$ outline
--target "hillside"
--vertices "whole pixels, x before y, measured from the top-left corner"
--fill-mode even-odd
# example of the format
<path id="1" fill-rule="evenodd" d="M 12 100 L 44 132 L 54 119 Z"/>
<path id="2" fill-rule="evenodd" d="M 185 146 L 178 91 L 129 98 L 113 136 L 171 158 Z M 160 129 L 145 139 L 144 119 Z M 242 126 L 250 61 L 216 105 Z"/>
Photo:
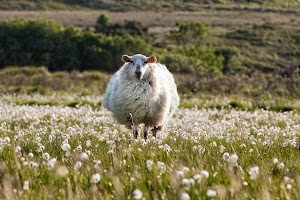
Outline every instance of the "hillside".
<path id="1" fill-rule="evenodd" d="M 245 5 L 253 7 L 281 7 L 292 8 L 299 7 L 300 3 L 298 0 L 175 0 L 177 1 L 169 0 L 131 0 L 127 1 L 113 0 L 44 0 L 24 0 L 20 1 L 12 0 L 0 0 L 0 10 L 54 10 L 59 9 L 63 10 L 68 9 L 99 9 L 111 11 L 133 11 L 131 10 L 150 11 L 196 11 L 203 10 L 203 7 L 212 6 L 245 6 Z"/>
<path id="2" fill-rule="evenodd" d="M 176 30 L 176 22 L 193 23 L 203 23 L 208 25 L 211 34 L 210 41 L 210 47 L 214 49 L 229 49 L 234 55 L 234 59 L 229 62 L 228 65 L 242 65 L 250 73 L 256 70 L 264 72 L 272 72 L 276 71 L 283 74 L 297 72 L 296 68 L 300 63 L 300 13 L 293 9 L 280 9 L 276 8 L 268 9 L 258 9 L 247 7 L 243 8 L 226 8 L 228 9 L 214 8 L 206 9 L 202 11 L 192 12 L 185 12 L 181 11 L 173 12 L 155 12 L 151 11 L 143 12 L 104 12 L 113 23 L 123 23 L 124 21 L 137 20 L 146 28 L 151 36 L 149 41 L 150 45 L 165 49 L 170 47 L 170 42 L 167 38 L 171 30 Z M 97 18 L 102 12 L 100 11 L 2 11 L 0 14 L 0 21 L 18 19 L 49 19 L 67 26 L 72 25 L 78 27 L 83 30 L 94 29 Z"/>

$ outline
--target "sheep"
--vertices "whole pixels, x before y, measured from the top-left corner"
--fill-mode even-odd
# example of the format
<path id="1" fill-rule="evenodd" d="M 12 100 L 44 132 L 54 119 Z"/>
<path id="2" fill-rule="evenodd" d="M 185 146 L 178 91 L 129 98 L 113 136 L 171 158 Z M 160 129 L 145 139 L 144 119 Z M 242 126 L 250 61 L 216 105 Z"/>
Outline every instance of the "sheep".
<path id="1" fill-rule="evenodd" d="M 167 68 L 166 66 L 156 62 L 157 58 L 154 56 L 147 57 L 141 54 L 137 54 L 132 56 L 123 55 L 121 59 L 124 63 L 124 64 L 111 78 L 108 84 L 106 93 L 104 97 L 104 107 L 112 112 L 113 116 L 119 123 L 124 125 L 128 128 L 133 130 L 134 137 L 137 139 L 138 135 L 138 128 L 140 124 L 144 124 L 144 138 L 147 139 L 148 131 L 150 128 L 154 137 L 156 137 L 156 133 L 164 128 L 169 119 L 174 113 L 178 107 L 180 99 L 178 94 L 177 89 L 173 76 Z"/>

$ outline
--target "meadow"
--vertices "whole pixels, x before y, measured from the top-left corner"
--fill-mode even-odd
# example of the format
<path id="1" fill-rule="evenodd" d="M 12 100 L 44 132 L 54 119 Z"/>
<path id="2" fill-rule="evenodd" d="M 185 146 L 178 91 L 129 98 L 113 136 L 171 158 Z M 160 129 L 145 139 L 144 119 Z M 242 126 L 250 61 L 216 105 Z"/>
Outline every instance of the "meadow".
<path id="1" fill-rule="evenodd" d="M 102 98 L 98 96 L 50 95 L 0 95 L 0 199 L 200 199 L 300 199 L 300 163 L 299 150 L 300 116 L 296 111 L 281 112 L 259 109 L 252 111 L 244 111 L 230 107 L 218 108 L 180 108 L 169 123 L 167 129 L 159 133 L 156 139 L 150 136 L 146 139 L 134 139 L 131 131 L 116 123 L 109 112 L 98 105 Z M 20 102 L 46 102 L 51 100 L 57 102 L 56 105 L 20 103 Z M 82 102 L 90 102 L 85 104 L 67 105 L 63 102 L 71 102 L 77 97 Z"/>
<path id="2" fill-rule="evenodd" d="M 157 1 L 149 0 L 111 1 L 50 0 L 46 1 L 26 0 L 21 2 L 0 0 L 0 107 L 0 199 L 174 199 L 188 200 L 193 199 L 265 199 L 300 199 L 300 78 L 299 74 L 300 38 L 300 22 L 299 1 L 266 0 L 246 1 L 242 0 L 202 1 Z M 181 100 L 180 106 L 166 128 L 154 138 L 150 133 L 147 139 L 134 139 L 132 131 L 116 123 L 111 114 L 101 106 L 108 79 L 121 63 L 120 58 L 122 54 L 144 53 L 156 55 L 173 73 Z M 138 36 L 126 33 L 127 22 L 133 22 L 133 28 L 147 30 Z M 103 30 L 99 29 L 99 17 L 103 12 L 108 26 Z M 115 33 L 104 34 L 110 27 Z"/>

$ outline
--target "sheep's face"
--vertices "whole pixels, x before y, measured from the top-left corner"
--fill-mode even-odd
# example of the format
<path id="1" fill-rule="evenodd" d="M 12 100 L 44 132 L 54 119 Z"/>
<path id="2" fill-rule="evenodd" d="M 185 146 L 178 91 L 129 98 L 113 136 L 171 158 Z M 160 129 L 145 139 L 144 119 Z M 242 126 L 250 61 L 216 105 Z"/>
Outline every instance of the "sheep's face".
<path id="1" fill-rule="evenodd" d="M 141 79 L 142 79 L 145 74 L 147 70 L 148 66 L 149 63 L 153 63 L 157 61 L 156 57 L 154 56 L 147 57 L 143 55 L 139 54 L 133 56 L 123 55 L 121 59 L 124 62 L 128 62 L 130 63 L 129 68 L 129 73 L 130 75 L 135 77 L 140 80 Z"/>

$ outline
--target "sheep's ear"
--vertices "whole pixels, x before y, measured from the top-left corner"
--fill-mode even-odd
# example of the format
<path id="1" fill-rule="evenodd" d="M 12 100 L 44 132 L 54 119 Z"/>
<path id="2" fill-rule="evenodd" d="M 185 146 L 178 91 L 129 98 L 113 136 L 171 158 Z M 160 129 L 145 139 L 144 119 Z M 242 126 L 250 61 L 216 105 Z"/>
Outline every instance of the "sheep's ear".
<path id="1" fill-rule="evenodd" d="M 123 62 L 132 62 L 131 57 L 127 55 L 123 55 L 121 59 Z"/>
<path id="2" fill-rule="evenodd" d="M 148 56 L 148 63 L 155 63 L 157 60 L 158 59 L 154 56 L 150 56 L 149 58 Z"/>

